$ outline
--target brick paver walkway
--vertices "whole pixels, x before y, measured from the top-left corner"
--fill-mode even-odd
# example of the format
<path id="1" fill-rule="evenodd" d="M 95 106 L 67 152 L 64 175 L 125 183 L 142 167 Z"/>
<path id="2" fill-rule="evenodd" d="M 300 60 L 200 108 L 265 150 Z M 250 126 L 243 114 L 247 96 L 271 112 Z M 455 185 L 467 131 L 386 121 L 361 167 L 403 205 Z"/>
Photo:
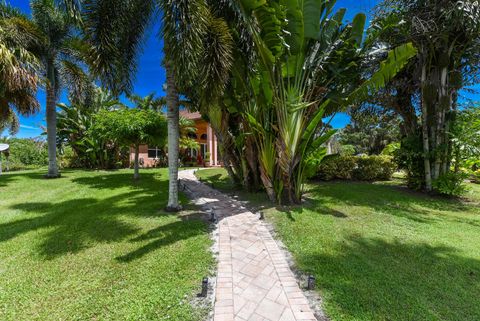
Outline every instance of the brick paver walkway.
<path id="1" fill-rule="evenodd" d="M 182 186 L 190 197 L 205 210 L 215 213 L 219 226 L 219 245 L 218 269 L 214 308 L 214 321 L 285 321 L 316 320 L 305 296 L 300 289 L 284 255 L 258 216 L 248 211 L 237 201 L 197 181 L 193 169 L 179 172 Z"/>

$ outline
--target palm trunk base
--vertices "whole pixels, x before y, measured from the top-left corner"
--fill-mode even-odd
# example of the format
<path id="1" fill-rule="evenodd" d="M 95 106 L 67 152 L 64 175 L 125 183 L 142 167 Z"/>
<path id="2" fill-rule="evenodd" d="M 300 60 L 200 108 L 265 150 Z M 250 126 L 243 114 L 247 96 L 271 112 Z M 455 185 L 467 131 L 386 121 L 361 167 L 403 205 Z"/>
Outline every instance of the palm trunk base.
<path id="1" fill-rule="evenodd" d="M 44 175 L 44 178 L 49 179 L 53 179 L 62 177 L 61 176 L 61 174 L 59 173 L 48 173 Z"/>
<path id="2" fill-rule="evenodd" d="M 170 213 L 174 213 L 178 212 L 182 210 L 182 206 L 180 205 L 176 206 L 169 206 L 165 207 L 165 211 Z"/>

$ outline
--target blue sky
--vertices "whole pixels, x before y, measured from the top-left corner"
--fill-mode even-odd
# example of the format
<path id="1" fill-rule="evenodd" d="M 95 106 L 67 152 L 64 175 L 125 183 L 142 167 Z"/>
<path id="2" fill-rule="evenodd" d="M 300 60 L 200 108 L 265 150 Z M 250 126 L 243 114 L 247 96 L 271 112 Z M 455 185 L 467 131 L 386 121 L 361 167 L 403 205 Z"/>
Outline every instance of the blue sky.
<path id="1" fill-rule="evenodd" d="M 161 65 L 163 44 L 157 35 L 159 28 L 158 24 L 152 26 L 146 36 L 144 49 L 138 60 L 138 71 L 135 78 L 134 87 L 134 92 L 140 96 L 144 96 L 154 92 L 158 95 L 164 95 L 162 87 L 166 80 L 164 68 Z M 38 94 L 38 98 L 41 105 L 41 111 L 33 116 L 27 117 L 20 117 L 20 130 L 16 137 L 38 137 L 42 132 L 41 127 L 45 126 L 45 94 L 42 89 Z M 343 7 L 347 8 L 346 20 L 351 20 L 356 13 L 361 12 L 369 12 L 379 0 L 338 0 L 336 7 Z M 349 121 L 349 117 L 344 114 L 338 114 L 331 123 L 336 128 L 343 128 Z M 24 12 L 30 14 L 29 0 L 7 0 L 13 5 L 19 8 Z M 467 99 L 480 100 L 479 95 L 466 95 Z M 62 94 L 60 101 L 67 102 L 66 94 Z M 123 98 L 124 102 L 128 104 L 128 101 Z M 0 136 L 6 135 L 6 132 Z"/>

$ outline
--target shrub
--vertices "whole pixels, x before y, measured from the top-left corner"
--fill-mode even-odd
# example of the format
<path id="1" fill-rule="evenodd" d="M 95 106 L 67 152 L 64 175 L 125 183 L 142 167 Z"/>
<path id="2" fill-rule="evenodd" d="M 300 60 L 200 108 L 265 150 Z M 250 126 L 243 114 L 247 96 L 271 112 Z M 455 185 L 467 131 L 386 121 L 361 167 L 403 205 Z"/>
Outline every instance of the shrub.
<path id="1" fill-rule="evenodd" d="M 320 164 L 317 171 L 317 177 L 323 180 L 342 179 L 347 180 L 352 179 L 352 174 L 356 166 L 356 157 L 352 156 L 334 155 L 327 155 L 324 159 Z"/>
<path id="2" fill-rule="evenodd" d="M 71 146 L 67 146 L 62 149 L 60 154 L 59 157 L 59 167 L 63 169 L 64 168 L 74 168 L 81 167 L 81 163 L 79 161 L 78 163 L 78 158 L 75 154 Z"/>
<path id="3" fill-rule="evenodd" d="M 36 168 L 48 165 L 48 152 L 46 142 L 32 139 L 25 139 L 13 138 L 11 139 L 0 141 L 10 145 L 8 163 L 9 161 L 9 171 Z M 2 155 L 4 162 L 5 160 L 5 155 Z M 6 167 L 6 163 L 2 166 Z"/>
<path id="4" fill-rule="evenodd" d="M 420 132 L 402 139 L 400 148 L 394 152 L 394 160 L 397 165 L 407 173 L 407 183 L 408 187 L 417 190 L 421 190 L 425 185 L 424 161 L 423 154 L 423 148 L 421 136 Z"/>
<path id="5" fill-rule="evenodd" d="M 317 173 L 317 177 L 323 180 L 341 179 L 346 180 L 351 180 L 351 179 L 368 181 L 379 180 L 386 180 L 390 179 L 396 168 L 396 166 L 391 157 L 385 156 L 352 156 L 330 155 L 325 158 L 318 168 Z"/>
<path id="6" fill-rule="evenodd" d="M 473 183 L 480 184 L 480 168 L 479 170 L 473 171 L 470 176 L 470 181 Z"/>
<path id="7" fill-rule="evenodd" d="M 395 152 L 400 149 L 400 143 L 398 142 L 394 142 L 389 144 L 382 150 L 381 155 L 392 156 L 393 156 L 397 153 Z"/>
<path id="8" fill-rule="evenodd" d="M 374 180 L 389 180 L 395 171 L 396 166 L 393 162 L 391 157 L 385 156 L 363 156 L 356 158 L 357 165 L 353 172 L 353 177 L 357 180 L 371 181 Z"/>
<path id="9" fill-rule="evenodd" d="M 444 195 L 451 196 L 461 196 L 467 192 L 466 184 L 465 186 L 464 181 L 468 176 L 467 174 L 460 172 L 458 173 L 450 172 L 440 176 L 440 177 L 432 182 L 432 184 L 435 190 Z"/>
<path id="10" fill-rule="evenodd" d="M 355 155 L 356 151 L 354 146 L 352 145 L 341 145 L 340 148 L 340 152 L 339 150 L 340 155 L 344 156 L 348 156 Z"/>

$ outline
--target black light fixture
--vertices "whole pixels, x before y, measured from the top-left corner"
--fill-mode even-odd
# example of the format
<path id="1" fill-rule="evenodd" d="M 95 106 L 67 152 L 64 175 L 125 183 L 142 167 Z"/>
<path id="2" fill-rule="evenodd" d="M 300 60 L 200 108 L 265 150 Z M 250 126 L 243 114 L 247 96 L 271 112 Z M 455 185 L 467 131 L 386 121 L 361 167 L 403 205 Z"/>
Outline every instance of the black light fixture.
<path id="1" fill-rule="evenodd" d="M 307 289 L 309 290 L 313 290 L 315 287 L 315 281 L 316 281 L 314 276 L 313 275 L 309 275 L 307 281 Z"/>
<path id="2" fill-rule="evenodd" d="M 214 212 L 212 211 L 210 214 L 210 221 L 214 223 L 216 222 L 216 216 Z"/>
<path id="3" fill-rule="evenodd" d="M 205 297 L 207 296 L 208 290 L 208 278 L 206 277 L 205 276 L 202 280 L 202 288 L 200 296 Z"/>

